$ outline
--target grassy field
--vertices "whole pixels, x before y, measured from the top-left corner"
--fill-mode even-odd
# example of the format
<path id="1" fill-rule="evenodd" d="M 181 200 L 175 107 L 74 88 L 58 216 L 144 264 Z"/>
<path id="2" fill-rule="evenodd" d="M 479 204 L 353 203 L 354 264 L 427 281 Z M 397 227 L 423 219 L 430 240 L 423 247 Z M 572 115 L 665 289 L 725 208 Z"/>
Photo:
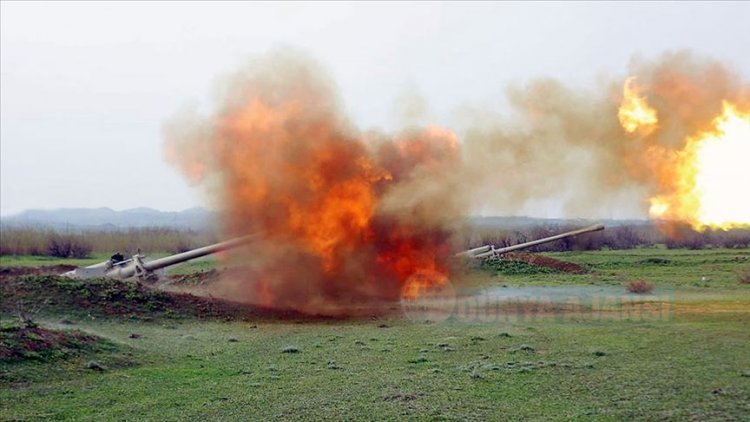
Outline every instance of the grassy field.
<path id="1" fill-rule="evenodd" d="M 53 265 L 63 264 L 79 266 L 85 266 L 108 260 L 111 254 L 94 254 L 88 258 L 74 258 L 66 259 L 47 256 L 17 255 L 4 255 L 0 256 L 0 267 L 29 267 Z"/>
<path id="2" fill-rule="evenodd" d="M 43 327 L 78 330 L 104 338 L 110 346 L 63 358 L 0 363 L 0 420 L 132 420 L 363 419 L 484 420 L 491 419 L 626 420 L 748 420 L 750 403 L 750 285 L 739 284 L 737 274 L 749 267 L 750 250 L 709 250 L 701 251 L 645 249 L 620 251 L 554 253 L 548 255 L 581 264 L 593 272 L 581 275 L 538 271 L 522 267 L 471 270 L 466 277 L 473 288 L 501 289 L 576 286 L 624 293 L 623 282 L 634 277 L 650 281 L 674 303 L 670 315 L 637 319 L 615 312 L 607 318 L 590 318 L 583 311 L 546 318 L 537 316 L 488 322 L 455 318 L 431 323 L 399 313 L 345 320 L 294 318 L 203 318 L 181 312 L 154 317 L 108 316 L 62 303 L 36 315 Z M 102 371 L 85 368 L 92 359 L 102 364 Z M 211 268 L 211 261 L 206 261 L 191 270 Z M 15 316 L 3 313 L 5 324 Z M 102 299 L 108 298 L 106 289 L 99 291 Z"/>
<path id="3" fill-rule="evenodd" d="M 578 264 L 591 271 L 585 274 L 564 274 L 531 269 L 528 273 L 518 272 L 479 272 L 473 275 L 495 275 L 497 283 L 507 283 L 523 285 L 621 285 L 628 280 L 641 279 L 651 282 L 659 286 L 668 286 L 678 288 L 711 288 L 730 289 L 741 288 L 738 284 L 738 275 L 750 268 L 750 249 L 717 249 L 695 250 L 655 248 L 643 248 L 619 251 L 615 250 L 596 251 L 543 253 L 542 255 Z"/>

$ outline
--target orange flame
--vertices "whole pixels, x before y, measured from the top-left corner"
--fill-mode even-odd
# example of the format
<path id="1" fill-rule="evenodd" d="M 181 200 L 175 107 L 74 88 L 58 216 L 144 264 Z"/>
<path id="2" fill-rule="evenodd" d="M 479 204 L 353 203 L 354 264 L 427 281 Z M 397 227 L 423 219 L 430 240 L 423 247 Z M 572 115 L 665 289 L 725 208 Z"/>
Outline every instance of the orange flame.
<path id="1" fill-rule="evenodd" d="M 640 90 L 634 83 L 635 77 L 631 77 L 626 79 L 623 89 L 623 98 L 618 113 L 619 120 L 622 126 L 627 132 L 632 133 L 640 129 L 646 133 L 650 131 L 658 121 L 656 110 L 650 107 L 646 102 L 646 98 L 638 95 Z"/>
<path id="2" fill-rule="evenodd" d="M 457 137 L 448 130 L 432 127 L 394 137 L 376 136 L 367 140 L 345 124 L 332 105 L 331 95 L 314 73 L 303 67 L 300 73 L 282 80 L 273 73 L 261 74 L 234 88 L 241 95 L 239 100 L 225 102 L 225 107 L 204 125 L 212 128 L 205 137 L 181 137 L 171 142 L 193 141 L 191 145 L 170 146 L 170 151 L 179 150 L 178 161 L 188 175 L 221 177 L 220 192 L 229 236 L 260 231 L 263 238 L 241 257 L 248 265 L 247 278 L 254 287 L 248 296 L 264 305 L 291 308 L 311 312 L 328 312 L 332 306 L 349 307 L 352 301 L 397 300 L 401 295 L 414 293 L 411 282 L 417 273 L 421 282 L 442 283 L 449 275 L 450 250 L 447 243 L 452 233 L 436 220 L 429 220 L 414 208 L 426 203 L 387 208 L 382 203 L 400 187 L 444 174 L 459 161 Z M 450 200 L 435 191 L 432 203 L 446 205 Z M 427 214 L 439 214 L 445 211 L 437 208 L 427 210 Z"/>

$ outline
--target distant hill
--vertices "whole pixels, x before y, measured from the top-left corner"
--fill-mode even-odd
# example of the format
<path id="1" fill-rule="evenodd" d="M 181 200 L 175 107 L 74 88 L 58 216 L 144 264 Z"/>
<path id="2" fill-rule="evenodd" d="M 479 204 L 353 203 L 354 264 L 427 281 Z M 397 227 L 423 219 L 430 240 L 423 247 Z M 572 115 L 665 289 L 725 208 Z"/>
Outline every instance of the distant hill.
<path id="1" fill-rule="evenodd" d="M 217 217 L 215 213 L 204 208 L 197 207 L 178 212 L 168 212 L 142 207 L 119 211 L 104 207 L 102 208 L 67 208 L 51 210 L 28 210 L 15 215 L 1 218 L 0 224 L 7 227 L 39 227 L 60 230 L 72 229 L 79 230 L 115 230 L 134 227 L 166 227 L 180 229 L 202 230 L 215 228 Z M 513 217 L 469 217 L 468 225 L 480 228 L 511 229 L 523 229 L 536 226 L 583 226 L 599 222 L 609 227 L 625 225 L 647 225 L 651 223 L 646 220 L 597 220 L 575 219 L 545 219 L 517 216 Z"/>
<path id="2" fill-rule="evenodd" d="M 215 225 L 216 217 L 215 213 L 200 207 L 191 208 L 180 212 L 168 212 L 142 207 L 118 211 L 105 207 L 100 208 L 66 208 L 50 210 L 28 210 L 15 215 L 1 218 L 0 222 L 3 226 L 14 227 L 34 227 L 49 228 L 59 230 L 69 229 L 88 230 L 114 230 L 135 227 L 166 227 L 178 229 L 185 229 L 202 230 L 211 228 Z"/>

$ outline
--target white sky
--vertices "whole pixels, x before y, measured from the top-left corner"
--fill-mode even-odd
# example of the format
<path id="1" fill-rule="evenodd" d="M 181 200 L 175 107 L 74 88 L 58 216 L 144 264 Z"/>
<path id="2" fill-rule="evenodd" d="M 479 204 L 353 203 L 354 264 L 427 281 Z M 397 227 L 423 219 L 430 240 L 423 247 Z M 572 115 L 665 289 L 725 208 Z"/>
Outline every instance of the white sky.
<path id="1" fill-rule="evenodd" d="M 163 122 L 188 104 L 207 105 L 218 76 L 235 70 L 249 56 L 283 44 L 304 49 L 323 64 L 334 77 L 348 112 L 361 128 L 394 126 L 393 104 L 404 91 L 418 91 L 427 100 L 436 122 L 450 127 L 454 110 L 469 103 L 502 109 L 504 88 L 510 83 L 548 76 L 584 86 L 601 74 L 624 75 L 629 59 L 636 53 L 652 58 L 666 50 L 686 49 L 727 62 L 746 77 L 750 76 L 750 3 L 535 3 L 531 4 L 491 3 L 410 3 L 358 4 L 336 3 L 124 3 L 13 3 L 2 1 L 0 9 L 0 214 L 7 215 L 29 208 L 86 207 L 108 206 L 117 209 L 146 206 L 164 210 L 178 210 L 202 204 L 200 194 L 189 186 L 173 167 L 163 163 L 161 132 Z"/>

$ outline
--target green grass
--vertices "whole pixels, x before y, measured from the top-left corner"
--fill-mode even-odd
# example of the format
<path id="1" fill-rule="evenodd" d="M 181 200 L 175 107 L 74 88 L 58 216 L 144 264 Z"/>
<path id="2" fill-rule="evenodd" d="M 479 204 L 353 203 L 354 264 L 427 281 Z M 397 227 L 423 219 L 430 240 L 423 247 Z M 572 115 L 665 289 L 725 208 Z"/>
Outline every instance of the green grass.
<path id="1" fill-rule="evenodd" d="M 22 362 L 31 360 L 41 362 L 53 360 L 57 360 L 75 355 L 95 354 L 96 351 L 116 350 L 116 346 L 110 342 L 76 330 L 50 330 L 39 326 L 33 322 L 22 323 L 18 321 L 13 321 L 6 324 L 0 325 L 0 361 L 7 363 Z"/>
<path id="2" fill-rule="evenodd" d="M 278 323 L 228 323 L 187 321 L 173 324 L 146 324 L 123 321 L 80 321 L 75 326 L 133 348 L 142 363 L 137 366 L 94 373 L 83 368 L 83 359 L 68 365 L 67 370 L 52 371 L 48 379 L 1 390 L 5 418 L 32 419 L 36 417 L 109 420 L 259 419 L 285 417 L 356 419 L 417 417 L 426 419 L 589 418 L 603 419 L 654 418 L 683 419 L 740 418 L 747 413 L 750 381 L 742 372 L 750 369 L 748 315 L 713 315 L 700 321 L 682 320 L 655 322 L 606 322 L 582 324 L 570 321 L 517 325 L 443 323 L 428 325 L 402 320 L 387 321 L 391 328 L 377 328 L 380 322 Z M 10 377 L 23 377 L 26 366 L 9 368 Z M 281 353 L 288 345 L 296 347 L 299 353 Z M 140 333 L 140 339 L 128 339 L 129 333 Z M 105 355 L 101 361 L 106 367 L 111 359 Z M 534 350 L 521 350 L 523 344 Z"/>
<path id="3" fill-rule="evenodd" d="M 502 259 L 500 260 L 490 260 L 486 261 L 481 264 L 481 269 L 488 272 L 506 275 L 534 275 L 546 273 L 559 273 L 560 271 L 547 267 L 537 266 L 522 261 L 506 260 Z"/>
<path id="4" fill-rule="evenodd" d="M 180 264 L 167 269 L 167 275 L 179 275 L 195 273 L 197 272 L 210 270 L 220 266 L 215 258 L 211 256 L 207 256 Z"/>
<path id="5" fill-rule="evenodd" d="M 576 263 L 589 270 L 589 274 L 562 274 L 548 271 L 518 270 L 512 269 L 505 271 L 501 270 L 475 274 L 470 277 L 480 277 L 479 284 L 490 283 L 516 285 L 623 285 L 631 279 L 642 279 L 658 286 L 669 286 L 677 288 L 690 288 L 749 289 L 750 285 L 740 285 L 738 281 L 738 273 L 742 270 L 750 267 L 750 249 L 742 249 L 671 250 L 659 248 L 645 248 L 621 251 L 596 251 L 549 253 L 543 255 L 565 261 Z"/>
<path id="6" fill-rule="evenodd" d="M 30 267 L 56 265 L 62 264 L 80 266 L 85 266 L 90 265 L 107 260 L 112 255 L 108 254 L 93 254 L 91 257 L 78 259 L 74 258 L 59 258 L 48 256 L 39 256 L 23 255 L 19 256 L 11 255 L 4 255 L 0 256 L 0 267 Z"/>
<path id="7" fill-rule="evenodd" d="M 0 369 L 0 420 L 180 420 L 335 419 L 512 420 L 516 419 L 599 420 L 743 420 L 750 412 L 750 287 L 739 284 L 733 274 L 748 265 L 749 250 L 676 251 L 647 249 L 630 251 L 574 252 L 548 255 L 578 263 L 600 274 L 526 273 L 512 269 L 470 272 L 466 277 L 478 287 L 529 286 L 594 285 L 619 291 L 621 279 L 639 277 L 674 292 L 674 311 L 670 318 L 638 320 L 624 318 L 594 319 L 579 315 L 486 323 L 449 320 L 433 324 L 396 316 L 337 321 L 251 319 L 247 321 L 199 320 L 188 314 L 148 321 L 109 317 L 59 307 L 38 316 L 49 328 L 73 328 L 102 337 L 117 346 L 115 350 L 51 361 L 4 364 Z M 85 369 L 85 362 L 94 358 L 108 369 L 101 372 Z M 708 276 L 710 281 L 694 283 L 694 277 Z"/>

